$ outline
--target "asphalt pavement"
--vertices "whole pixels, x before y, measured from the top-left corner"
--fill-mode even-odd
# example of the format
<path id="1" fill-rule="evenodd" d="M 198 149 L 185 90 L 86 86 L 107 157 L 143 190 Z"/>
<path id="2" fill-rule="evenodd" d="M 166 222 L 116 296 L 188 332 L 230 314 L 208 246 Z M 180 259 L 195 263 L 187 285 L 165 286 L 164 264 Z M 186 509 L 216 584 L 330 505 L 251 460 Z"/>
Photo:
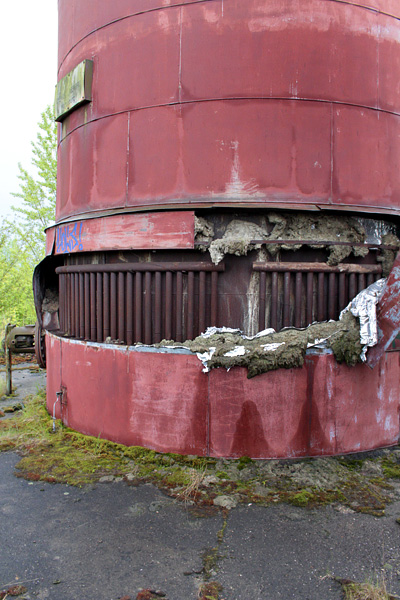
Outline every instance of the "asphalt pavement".
<path id="1" fill-rule="evenodd" d="M 400 501 L 387 506 L 385 517 L 376 517 L 330 506 L 316 509 L 299 508 L 282 504 L 268 506 L 240 505 L 228 512 L 202 513 L 195 514 L 191 508 L 165 495 L 151 484 L 135 486 L 123 481 L 104 482 L 82 488 L 24 480 L 15 476 L 15 466 L 20 458 L 14 453 L 0 453 L 0 591 L 19 583 L 28 590 L 19 598 L 47 600 L 115 600 L 122 598 L 135 600 L 141 588 L 155 590 L 169 600 L 197 600 L 200 585 L 208 578 L 223 585 L 218 600 L 341 600 L 342 588 L 333 577 L 362 581 L 384 575 L 391 592 L 400 595 Z"/>

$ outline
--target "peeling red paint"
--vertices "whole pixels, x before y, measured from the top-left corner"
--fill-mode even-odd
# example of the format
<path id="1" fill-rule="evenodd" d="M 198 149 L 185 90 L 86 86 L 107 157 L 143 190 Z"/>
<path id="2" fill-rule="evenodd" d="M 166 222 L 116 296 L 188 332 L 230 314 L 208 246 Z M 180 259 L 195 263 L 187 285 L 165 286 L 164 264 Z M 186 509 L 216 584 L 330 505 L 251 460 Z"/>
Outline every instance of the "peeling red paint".
<path id="1" fill-rule="evenodd" d="M 381 298 L 378 304 L 377 309 L 378 344 L 367 351 L 367 364 L 371 367 L 375 367 L 400 332 L 400 252 L 396 258 L 388 278 Z"/>
<path id="2" fill-rule="evenodd" d="M 194 247 L 194 212 L 190 211 L 174 212 L 116 215 L 70 222 L 52 227 L 46 230 L 46 247 L 51 254 L 55 239 L 54 254 L 66 254 L 80 252 L 92 252 L 108 250 L 151 249 L 190 249 Z"/>
<path id="3" fill-rule="evenodd" d="M 386 353 L 378 369 L 371 370 L 365 364 L 352 367 L 338 364 L 332 354 L 308 355 L 304 367 L 297 369 L 272 371 L 249 380 L 245 369 L 235 367 L 228 372 L 224 369 L 216 369 L 207 374 L 202 372 L 202 362 L 194 355 L 136 351 L 132 348 L 88 343 L 64 339 L 48 333 L 47 338 L 48 372 L 47 407 L 52 412 L 57 390 L 65 385 L 67 402 L 61 418 L 67 425 L 85 433 L 130 445 L 141 445 L 158 451 L 219 457 L 237 457 L 245 455 L 255 458 L 277 458 L 326 455 L 367 450 L 397 443 L 399 432 L 400 363 L 398 352 Z M 57 417 L 61 416 L 61 408 L 57 405 Z"/>

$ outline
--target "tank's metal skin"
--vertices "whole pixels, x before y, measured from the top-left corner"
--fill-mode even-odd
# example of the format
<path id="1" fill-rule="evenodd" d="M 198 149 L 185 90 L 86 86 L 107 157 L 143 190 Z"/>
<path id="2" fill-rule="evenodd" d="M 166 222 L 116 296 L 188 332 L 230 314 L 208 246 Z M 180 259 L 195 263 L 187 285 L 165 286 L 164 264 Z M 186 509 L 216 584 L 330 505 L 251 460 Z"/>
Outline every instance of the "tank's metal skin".
<path id="1" fill-rule="evenodd" d="M 96 211 L 234 206 L 348 210 L 395 214 L 400 205 L 400 108 L 398 83 L 400 75 L 399 10 L 398 2 L 373 0 L 366 2 L 327 0 L 199 0 L 116 0 L 112 2 L 60 0 L 59 78 L 63 77 L 84 59 L 93 59 L 93 102 L 71 113 L 63 122 L 58 155 L 59 173 L 57 220 Z"/>
<path id="2" fill-rule="evenodd" d="M 354 295 L 385 273 L 387 257 L 397 251 L 396 227 L 400 203 L 400 8 L 397 0 L 81 0 L 59 0 L 59 78 L 68 92 L 68 81 L 90 64 L 91 88 L 60 101 L 56 227 L 47 230 L 46 259 L 35 272 L 35 296 L 40 324 L 47 330 L 48 407 L 52 409 L 58 392 L 63 398 L 56 411 L 66 424 L 86 433 L 162 451 L 216 456 L 265 458 L 325 455 L 364 450 L 397 443 L 399 435 L 399 361 L 396 352 L 384 353 L 396 332 L 397 323 L 383 323 L 377 367 L 339 365 L 329 350 L 308 350 L 302 368 L 280 369 L 247 380 L 245 368 L 203 370 L 203 364 L 186 348 L 165 350 L 151 346 L 166 337 L 181 342 L 197 335 L 209 325 L 239 327 L 249 336 L 266 327 L 304 326 L 316 320 L 335 319 Z M 248 248 L 230 249 L 217 262 L 211 254 L 211 244 L 222 239 L 235 220 L 257 234 Z M 284 238 L 298 214 L 317 217 L 301 237 Z M 332 223 L 326 238 L 311 237 L 325 219 Z M 358 217 L 349 236 L 342 231 L 347 215 Z M 393 275 L 385 314 L 391 311 L 397 280 Z M 279 238 L 270 233 L 285 222 Z M 57 286 L 59 303 L 53 302 Z"/>

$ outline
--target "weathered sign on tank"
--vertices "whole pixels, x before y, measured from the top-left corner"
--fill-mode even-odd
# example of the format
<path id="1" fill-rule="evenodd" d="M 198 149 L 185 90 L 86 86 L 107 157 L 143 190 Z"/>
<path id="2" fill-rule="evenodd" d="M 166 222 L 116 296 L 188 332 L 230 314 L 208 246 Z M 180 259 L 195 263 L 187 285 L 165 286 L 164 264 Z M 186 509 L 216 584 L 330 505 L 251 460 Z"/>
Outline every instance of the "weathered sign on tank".
<path id="1" fill-rule="evenodd" d="M 68 114 L 83 103 L 91 101 L 92 97 L 92 91 L 93 61 L 89 60 L 84 60 L 79 64 L 59 81 L 56 87 L 54 112 L 56 121 L 60 121 Z"/>

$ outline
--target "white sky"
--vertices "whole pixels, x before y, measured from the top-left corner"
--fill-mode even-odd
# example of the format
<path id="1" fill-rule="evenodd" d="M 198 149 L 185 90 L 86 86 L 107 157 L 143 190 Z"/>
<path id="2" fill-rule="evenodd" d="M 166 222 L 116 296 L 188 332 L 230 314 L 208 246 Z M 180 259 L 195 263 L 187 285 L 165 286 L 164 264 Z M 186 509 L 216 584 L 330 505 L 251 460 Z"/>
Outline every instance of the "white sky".
<path id="1" fill-rule="evenodd" d="M 57 79 L 57 0 L 19 0 L 14 2 L 3 2 L 1 10 L 0 60 L 1 76 L 0 111 L 1 116 L 0 175 L 0 219 L 10 212 L 10 206 L 19 202 L 10 193 L 19 191 L 18 163 L 34 174 L 31 164 L 31 141 L 35 141 L 38 129 L 37 124 L 42 113 L 48 104 L 53 104 L 55 87 Z"/>

